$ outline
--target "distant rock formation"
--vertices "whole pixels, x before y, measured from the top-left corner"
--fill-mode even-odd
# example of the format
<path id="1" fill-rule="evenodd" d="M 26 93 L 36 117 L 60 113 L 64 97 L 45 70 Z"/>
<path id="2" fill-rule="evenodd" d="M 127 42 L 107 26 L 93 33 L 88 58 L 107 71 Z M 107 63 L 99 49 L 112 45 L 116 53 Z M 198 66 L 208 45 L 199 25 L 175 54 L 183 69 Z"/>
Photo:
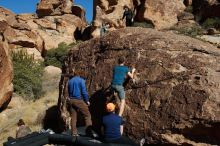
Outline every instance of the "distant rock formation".
<path id="1" fill-rule="evenodd" d="M 179 13 L 184 11 L 185 7 L 182 1 L 178 0 L 168 0 L 170 1 L 164 0 L 157 0 L 159 1 L 151 0 L 146 0 L 148 1 L 141 2 L 140 6 L 137 6 L 137 20 L 142 22 L 145 21 L 149 21 L 154 25 L 156 29 L 162 29 L 169 28 L 176 24 L 178 21 L 177 17 Z"/>
<path id="2" fill-rule="evenodd" d="M 106 100 L 111 82 L 113 65 L 117 64 L 117 59 L 121 56 L 127 57 L 126 65 L 131 66 L 135 66 L 137 70 L 136 76 L 134 81 L 129 80 L 125 83 L 126 97 L 126 107 L 124 115 L 125 123 L 125 133 L 137 141 L 145 138 L 147 143 L 165 144 L 171 142 L 175 134 L 180 134 L 186 137 L 190 142 L 194 141 L 202 143 L 208 143 L 216 145 L 220 145 L 220 138 L 219 134 L 220 126 L 220 80 L 219 76 L 220 68 L 220 50 L 213 46 L 205 43 L 199 40 L 169 32 L 160 32 L 152 29 L 134 28 L 127 28 L 109 32 L 102 40 L 102 46 L 99 39 L 93 39 L 73 48 L 69 53 L 68 58 L 65 62 L 65 66 L 63 69 L 63 75 L 72 73 L 75 70 L 80 70 L 86 73 L 86 82 L 87 88 L 90 94 L 91 110 L 93 118 L 93 123 L 99 130 L 101 123 L 100 118 L 105 114 L 104 109 Z M 66 111 L 66 99 L 68 95 L 67 90 L 68 77 L 62 76 L 60 83 L 59 109 L 61 109 L 64 121 L 67 120 L 68 114 Z"/>
<path id="3" fill-rule="evenodd" d="M 69 44 L 77 40 L 75 38 L 80 38 L 83 31 L 86 25 L 85 12 L 83 8 L 74 6 L 71 0 L 62 1 L 58 0 L 47 1 L 45 0 L 41 0 L 38 5 L 37 12 L 38 15 L 32 14 L 21 14 L 17 15 L 10 11 L 4 8 L 0 7 L 0 74 L 0 108 L 8 102 L 13 91 L 12 83 L 12 66 L 8 52 L 12 50 L 18 50 L 22 49 L 27 51 L 28 54 L 34 54 L 35 60 L 43 60 L 43 56 L 47 50 L 58 47 L 58 44 L 62 42 Z M 73 15 L 72 10 L 74 13 Z"/>
<path id="4" fill-rule="evenodd" d="M 73 3 L 71 0 L 61 0 L 63 1 L 57 0 L 49 0 L 51 1 L 44 0 L 40 0 L 40 3 L 37 4 L 37 8 L 36 12 L 38 16 L 39 17 L 50 16 L 57 15 L 70 14 L 72 13 L 72 9 Z"/>
<path id="5" fill-rule="evenodd" d="M 116 28 L 125 27 L 125 25 L 121 20 L 124 11 L 122 7 L 127 6 L 133 10 L 135 15 L 135 20 L 141 22 L 147 22 L 152 23 L 155 28 L 158 29 L 162 29 L 169 28 L 174 25 L 178 22 L 177 15 L 185 9 L 185 7 L 183 3 L 183 1 L 177 0 L 171 0 L 169 1 L 165 0 L 161 0 L 157 1 L 153 0 L 142 1 L 138 0 L 119 0 L 121 1 L 113 0 L 94 0 L 94 30 L 92 34 L 93 38 L 99 36 L 99 29 L 101 25 L 102 22 L 109 23 L 111 27 Z"/>
<path id="6" fill-rule="evenodd" d="M 60 42 L 64 42 L 68 44 L 73 42 L 80 38 L 83 31 L 86 25 L 85 13 L 82 7 L 81 7 L 76 10 L 76 6 L 73 6 L 72 1 L 68 0 L 62 2 L 58 0 L 49 1 L 41 0 L 37 8 L 37 15 L 33 14 L 21 14 L 17 15 L 8 10 L 4 8 L 0 7 L 0 23 L 1 29 L 5 29 L 2 31 L 4 39 L 7 40 L 10 49 L 18 49 L 18 48 L 27 50 L 28 54 L 34 54 L 36 60 L 42 60 L 42 55 L 48 50 L 52 48 L 56 48 Z M 74 13 L 73 15 L 72 10 Z"/>

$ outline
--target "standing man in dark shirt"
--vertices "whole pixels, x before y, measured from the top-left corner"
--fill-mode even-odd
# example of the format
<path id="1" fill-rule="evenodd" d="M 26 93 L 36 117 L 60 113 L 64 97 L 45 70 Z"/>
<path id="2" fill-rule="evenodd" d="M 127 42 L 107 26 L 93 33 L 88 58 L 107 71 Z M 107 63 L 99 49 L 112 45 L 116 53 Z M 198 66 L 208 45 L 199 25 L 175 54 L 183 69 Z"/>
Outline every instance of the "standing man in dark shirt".
<path id="1" fill-rule="evenodd" d="M 127 7 L 129 6 L 124 6 L 124 13 L 122 19 L 122 21 L 125 17 L 126 19 L 126 26 L 132 26 L 133 24 L 133 14 L 132 10 Z"/>
<path id="2" fill-rule="evenodd" d="M 127 75 L 131 78 L 133 79 L 134 77 L 135 68 L 133 68 L 131 72 L 130 72 L 128 67 L 124 65 L 125 63 L 125 59 L 124 57 L 120 57 L 118 61 L 118 64 L 120 65 L 116 65 L 113 70 L 113 77 L 111 85 L 111 88 L 118 93 L 118 95 L 121 101 L 119 113 L 119 116 L 123 116 L 122 115 L 124 111 L 125 103 L 125 93 L 124 89 L 123 84 Z"/>
<path id="3" fill-rule="evenodd" d="M 69 80 L 68 85 L 69 100 L 70 104 L 71 121 L 71 125 L 72 135 L 74 136 L 78 136 L 76 125 L 77 119 L 77 110 L 79 110 L 82 114 L 84 118 L 86 126 L 87 127 L 86 130 L 87 131 L 91 130 L 92 121 L 91 120 L 91 114 L 90 114 L 88 106 L 90 105 L 89 98 L 89 96 L 86 89 L 85 80 L 79 76 L 82 74 L 78 72 L 75 72 L 73 77 Z"/>

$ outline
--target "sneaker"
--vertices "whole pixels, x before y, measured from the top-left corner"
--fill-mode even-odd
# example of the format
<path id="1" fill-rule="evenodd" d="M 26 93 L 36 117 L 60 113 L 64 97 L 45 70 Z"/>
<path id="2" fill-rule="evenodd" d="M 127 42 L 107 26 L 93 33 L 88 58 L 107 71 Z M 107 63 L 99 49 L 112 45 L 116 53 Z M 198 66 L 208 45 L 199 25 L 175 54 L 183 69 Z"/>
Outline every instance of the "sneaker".
<path id="1" fill-rule="evenodd" d="M 144 146 L 145 142 L 145 139 L 143 137 L 140 141 L 140 146 Z"/>
<path id="2" fill-rule="evenodd" d="M 91 129 L 93 128 L 89 126 L 86 130 L 86 135 L 93 138 L 97 138 L 99 136 Z"/>
<path id="3" fill-rule="evenodd" d="M 72 134 L 73 137 L 78 137 L 80 135 L 78 134 Z"/>

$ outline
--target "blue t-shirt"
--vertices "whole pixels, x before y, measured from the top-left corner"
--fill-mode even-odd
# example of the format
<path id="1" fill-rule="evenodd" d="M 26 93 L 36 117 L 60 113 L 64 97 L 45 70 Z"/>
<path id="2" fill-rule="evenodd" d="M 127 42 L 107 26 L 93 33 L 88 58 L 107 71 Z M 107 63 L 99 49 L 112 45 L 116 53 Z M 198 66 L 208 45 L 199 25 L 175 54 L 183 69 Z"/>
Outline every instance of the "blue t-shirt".
<path id="1" fill-rule="evenodd" d="M 86 89 L 85 80 L 79 77 L 80 76 L 77 76 L 73 77 L 73 78 L 69 80 L 68 85 L 68 87 L 69 97 L 73 99 L 81 99 L 83 96 L 83 100 L 86 102 L 88 102 L 89 98 L 89 96 Z"/>
<path id="2" fill-rule="evenodd" d="M 124 81 L 126 76 L 129 71 L 129 68 L 126 66 L 115 66 L 113 70 L 113 76 L 112 85 L 123 85 Z"/>
<path id="3" fill-rule="evenodd" d="M 103 121 L 101 122 L 103 122 L 104 130 L 104 138 L 107 140 L 112 140 L 117 139 L 121 137 L 120 127 L 123 123 L 123 121 L 122 117 L 119 116 L 113 113 L 111 113 L 103 117 Z"/>

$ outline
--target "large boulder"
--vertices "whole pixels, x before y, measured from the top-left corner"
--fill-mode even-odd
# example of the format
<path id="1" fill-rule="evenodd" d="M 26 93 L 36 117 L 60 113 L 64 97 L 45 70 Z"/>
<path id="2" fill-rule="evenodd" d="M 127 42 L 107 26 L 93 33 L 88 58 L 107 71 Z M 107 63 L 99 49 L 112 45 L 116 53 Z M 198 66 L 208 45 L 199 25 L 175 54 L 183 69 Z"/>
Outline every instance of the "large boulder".
<path id="1" fill-rule="evenodd" d="M 1 25 L 0 29 L 0 33 L 3 33 L 8 26 L 9 25 L 12 23 L 14 23 L 16 21 L 15 18 L 15 14 L 10 11 L 10 10 L 0 7 L 0 27 Z"/>
<path id="2" fill-rule="evenodd" d="M 118 1 L 114 0 L 94 0 L 93 3 L 94 12 L 93 21 L 93 28 L 92 37 L 98 37 L 100 34 L 100 30 L 99 30 L 103 22 L 104 23 L 109 23 L 110 25 L 110 27 L 118 28 L 125 27 L 125 22 L 124 24 L 121 20 L 123 16 L 123 12 L 124 12 L 123 8 L 125 5 L 131 7 L 129 8 L 133 8 L 133 4 L 132 0 L 122 0 Z"/>
<path id="3" fill-rule="evenodd" d="M 162 29 L 169 28 L 177 23 L 178 21 L 177 17 L 179 13 L 184 11 L 185 7 L 185 6 L 182 1 L 178 0 L 171 0 L 169 1 L 165 0 L 161 0 L 157 1 L 153 0 L 141 1 L 137 0 L 131 1 L 133 0 L 122 0 L 118 1 L 114 0 L 94 0 L 94 22 L 93 26 L 95 27 L 94 29 L 94 33 L 93 37 L 96 37 L 98 33 L 97 34 L 98 30 L 103 22 L 108 23 L 111 25 L 109 26 L 116 28 L 125 27 L 125 24 L 120 20 L 122 19 L 124 10 L 123 9 L 124 6 L 128 6 L 135 14 L 135 20 L 141 22 L 148 22 L 152 23 L 155 28 L 158 29 Z"/>
<path id="4" fill-rule="evenodd" d="M 64 43 L 69 44 L 75 41 L 76 41 L 75 31 L 81 31 L 85 27 L 86 23 L 78 17 L 74 15 L 69 14 L 65 14 L 61 16 L 47 16 L 43 18 L 34 20 L 34 22 L 36 22 L 41 29 L 34 29 L 37 34 L 43 39 L 44 45 L 44 50 L 48 50 L 53 48 L 57 48 L 59 43 L 66 42 Z"/>
<path id="5" fill-rule="evenodd" d="M 42 85 L 43 87 L 43 91 L 47 93 L 50 92 L 58 91 L 60 77 L 61 75 L 61 69 L 57 67 L 51 66 L 47 66 L 46 68 L 45 66 L 43 77 L 43 81 Z"/>
<path id="6" fill-rule="evenodd" d="M 73 3 L 71 0 L 62 0 L 64 1 L 56 0 L 52 0 L 48 1 L 44 0 L 41 0 L 40 3 L 38 3 L 36 12 L 39 18 L 40 17 L 55 15 L 70 14 L 72 13 L 72 9 Z"/>
<path id="7" fill-rule="evenodd" d="M 184 11 L 185 7 L 182 1 L 178 0 L 169 0 L 171 1 L 163 0 L 157 0 L 159 1 L 152 0 L 149 0 L 142 2 L 137 11 L 137 20 L 140 21 L 149 21 L 154 25 L 156 29 L 162 29 L 169 28 L 177 23 L 178 21 L 177 17 L 179 13 Z"/>
<path id="8" fill-rule="evenodd" d="M 75 70 L 80 70 L 85 72 L 86 83 L 88 91 L 90 95 L 91 111 L 93 118 L 93 123 L 99 130 L 101 123 L 101 117 L 105 114 L 104 109 L 106 100 L 109 100 L 108 91 L 111 83 L 113 66 L 117 64 L 117 59 L 121 56 L 127 57 L 126 65 L 133 66 L 137 69 L 135 80 L 127 80 L 125 84 L 126 98 L 126 108 L 123 116 L 125 120 L 125 133 L 136 141 L 145 138 L 147 143 L 167 143 L 170 135 L 181 134 L 191 141 L 204 142 L 220 145 L 220 138 L 218 133 L 220 122 L 220 74 L 219 76 L 220 67 L 219 63 L 220 59 L 220 51 L 215 47 L 202 41 L 185 36 L 175 34 L 171 32 L 160 32 L 152 29 L 134 28 L 127 28 L 109 32 L 102 40 L 102 47 L 99 39 L 93 39 L 73 48 L 69 53 L 62 71 L 62 76 L 60 82 L 60 95 L 58 104 L 62 114 L 64 121 L 67 121 L 68 114 L 66 111 L 66 106 L 68 76 Z"/>
<path id="9" fill-rule="evenodd" d="M 8 25 L 7 21 L 4 17 L 0 17 L 0 27 L 1 25 L 0 32 L 2 33 L 7 29 Z"/>
<path id="10" fill-rule="evenodd" d="M 23 48 L 34 54 L 37 60 L 42 60 L 41 54 L 43 56 L 47 50 L 58 47 L 58 44 L 63 42 L 69 44 L 81 38 L 84 28 L 86 27 L 85 12 L 82 7 L 78 6 L 72 6 L 73 2 L 69 0 L 63 1 L 56 0 L 48 1 L 42 0 L 38 6 L 37 12 L 39 11 L 38 17 L 36 14 L 22 14 L 16 15 L 10 11 L 6 9 L 0 7 L 0 32 L 4 35 L 0 37 L 6 39 L 9 44 L 9 49 Z M 45 7 L 50 6 L 51 4 L 53 7 L 53 12 L 49 13 Z M 44 14 L 45 10 L 48 13 Z M 38 18 L 42 16 L 44 18 Z M 74 12 L 74 14 L 71 13 Z"/>
<path id="11" fill-rule="evenodd" d="M 0 109 L 2 109 L 6 107 L 9 102 L 10 101 L 13 90 L 13 86 L 12 82 L 13 76 L 12 70 L 13 71 L 12 67 L 12 63 L 9 56 L 7 43 L 0 41 L 0 75 L 1 73 L 0 78 Z"/>
<path id="12" fill-rule="evenodd" d="M 5 8 L 1 7 L 0 8 L 0 18 L 4 18 L 10 26 L 12 24 L 15 22 L 16 22 L 16 17 L 15 19 L 16 14 L 15 14 L 9 10 Z"/>

